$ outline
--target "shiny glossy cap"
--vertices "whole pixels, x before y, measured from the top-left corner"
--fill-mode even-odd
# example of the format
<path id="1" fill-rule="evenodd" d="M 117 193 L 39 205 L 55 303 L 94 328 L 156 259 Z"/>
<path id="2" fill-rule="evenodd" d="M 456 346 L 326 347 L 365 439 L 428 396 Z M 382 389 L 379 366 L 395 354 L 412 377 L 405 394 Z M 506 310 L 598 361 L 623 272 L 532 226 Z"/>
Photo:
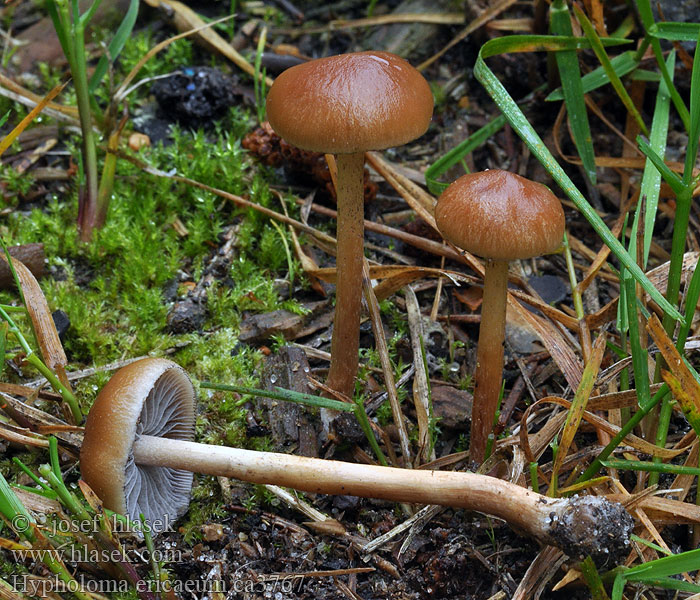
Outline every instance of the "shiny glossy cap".
<path id="1" fill-rule="evenodd" d="M 462 176 L 450 185 L 441 195 L 435 209 L 435 221 L 444 238 L 456 246 L 480 257 L 506 261 L 537 256 L 555 251 L 561 245 L 565 228 L 565 216 L 560 201 L 547 187 L 510 172 L 494 169 Z"/>

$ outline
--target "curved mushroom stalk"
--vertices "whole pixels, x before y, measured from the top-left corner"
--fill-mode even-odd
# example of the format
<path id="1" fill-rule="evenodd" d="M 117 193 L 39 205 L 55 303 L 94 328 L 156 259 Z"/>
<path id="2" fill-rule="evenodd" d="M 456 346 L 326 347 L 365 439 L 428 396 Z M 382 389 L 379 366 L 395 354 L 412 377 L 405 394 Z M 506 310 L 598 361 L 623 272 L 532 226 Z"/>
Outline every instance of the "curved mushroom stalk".
<path id="1" fill-rule="evenodd" d="M 276 453 L 268 453 L 143 436 L 134 443 L 134 459 L 136 464 L 148 468 L 164 467 L 232 478 L 259 484 L 273 484 L 313 493 L 345 495 L 391 500 L 406 503 L 435 504 L 477 511 L 503 519 L 516 529 L 544 543 L 557 546 L 572 558 L 581 559 L 590 554 L 599 565 L 628 552 L 633 520 L 622 506 L 600 497 L 583 497 L 552 499 L 500 479 L 472 473 L 412 470 L 341 462 Z"/>
<path id="2" fill-rule="evenodd" d="M 596 561 L 614 560 L 627 550 L 633 521 L 622 506 L 597 497 L 551 499 L 500 479 L 469 473 L 398 469 L 200 444 L 189 441 L 193 436 L 194 393 L 191 382 L 180 367 L 164 359 L 143 359 L 120 369 L 100 392 L 88 416 L 81 456 L 82 476 L 102 499 L 107 507 L 135 518 L 142 512 L 152 522 L 175 518 L 186 510 L 193 472 L 230 477 L 254 483 L 281 485 L 313 493 L 340 494 L 426 504 L 437 504 L 478 511 L 504 519 L 511 525 L 546 544 L 556 545 L 573 557 L 592 555 Z M 138 485 L 130 484 L 126 471 L 136 471 Z M 165 488 L 179 497 L 174 502 L 160 492 Z"/>

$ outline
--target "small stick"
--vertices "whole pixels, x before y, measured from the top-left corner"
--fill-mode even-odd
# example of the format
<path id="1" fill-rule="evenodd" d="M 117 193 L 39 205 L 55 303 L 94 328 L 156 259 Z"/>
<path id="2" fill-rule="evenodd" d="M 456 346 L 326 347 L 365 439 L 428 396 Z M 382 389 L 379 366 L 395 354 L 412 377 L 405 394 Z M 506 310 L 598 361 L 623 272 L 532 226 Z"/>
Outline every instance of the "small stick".
<path id="1" fill-rule="evenodd" d="M 430 462 L 436 459 L 430 433 L 430 419 L 431 413 L 430 390 L 422 348 L 424 343 L 420 309 L 416 295 L 411 286 L 406 286 L 405 290 L 406 310 L 413 354 L 413 362 L 416 367 L 413 390 L 413 394 L 418 426 L 419 464 Z"/>
<path id="2" fill-rule="evenodd" d="M 381 320 L 379 305 L 370 281 L 369 268 L 366 259 L 363 259 L 362 285 L 370 314 L 376 347 L 380 360 L 385 381 L 385 387 L 390 403 L 394 420 L 398 433 L 404 466 L 410 468 L 412 463 L 409 438 L 397 393 L 391 362 L 389 358 L 388 348 Z"/>

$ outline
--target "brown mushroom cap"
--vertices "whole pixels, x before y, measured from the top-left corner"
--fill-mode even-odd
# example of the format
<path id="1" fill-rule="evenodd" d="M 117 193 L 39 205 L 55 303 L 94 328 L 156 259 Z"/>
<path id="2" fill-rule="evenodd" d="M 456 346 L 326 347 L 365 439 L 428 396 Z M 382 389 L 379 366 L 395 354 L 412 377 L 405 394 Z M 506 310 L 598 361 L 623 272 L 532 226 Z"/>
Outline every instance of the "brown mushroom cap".
<path id="1" fill-rule="evenodd" d="M 450 185 L 441 195 L 435 209 L 436 223 L 444 238 L 460 248 L 484 258 L 506 261 L 537 256 L 555 251 L 561 244 L 565 228 L 565 217 L 560 201 L 546 186 L 506 171 L 494 169 L 462 176 Z"/>
<path id="2" fill-rule="evenodd" d="M 139 434 L 191 441 L 194 436 L 195 396 L 192 384 L 185 371 L 175 363 L 166 359 L 146 358 L 131 363 L 117 371 L 99 393 L 88 415 L 81 452 L 81 472 L 83 478 L 102 500 L 107 508 L 138 520 L 140 512 L 156 530 L 164 518 L 174 520 L 187 510 L 193 475 L 189 472 L 170 468 L 136 466 L 134 462 L 132 447 Z"/>
<path id="3" fill-rule="evenodd" d="M 401 145 L 420 136 L 427 130 L 433 112 L 433 98 L 429 85 L 421 74 L 406 61 L 392 53 L 368 51 L 334 56 L 312 61 L 289 68 L 279 75 L 271 87 L 267 99 L 267 117 L 273 129 L 289 143 L 306 150 L 328 153 L 351 153 L 369 150 L 378 150 Z"/>

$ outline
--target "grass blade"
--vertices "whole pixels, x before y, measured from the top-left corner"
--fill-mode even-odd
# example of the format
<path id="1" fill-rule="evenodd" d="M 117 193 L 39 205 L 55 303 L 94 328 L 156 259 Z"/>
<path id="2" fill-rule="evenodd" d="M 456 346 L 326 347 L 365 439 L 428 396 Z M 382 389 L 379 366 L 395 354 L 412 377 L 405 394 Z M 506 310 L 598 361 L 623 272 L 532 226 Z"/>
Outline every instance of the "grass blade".
<path id="1" fill-rule="evenodd" d="M 70 27 L 70 23 L 68 22 L 64 23 L 62 15 L 57 8 L 56 0 L 44 0 L 44 7 L 52 21 L 60 44 L 65 56 L 68 57 L 71 51 L 71 45 L 68 34 Z"/>
<path id="2" fill-rule="evenodd" d="M 678 92 L 673 85 L 668 71 L 665 66 L 664 55 L 658 38 L 654 37 L 651 32 L 658 31 L 658 25 L 655 23 L 651 6 L 650 0 L 636 0 L 637 9 L 643 25 L 648 35 L 648 39 L 653 51 L 663 78 L 667 85 L 670 92 L 673 103 L 684 125 L 687 132 L 690 128 L 690 118 L 688 110 Z"/>
<path id="3" fill-rule="evenodd" d="M 277 386 L 275 391 L 264 390 L 250 387 L 231 384 L 225 384 L 201 381 L 199 385 L 201 388 L 235 392 L 295 403 L 346 412 L 354 412 L 354 405 L 349 402 L 344 402 L 337 400 L 329 399 L 291 390 L 286 390 Z"/>
<path id="4" fill-rule="evenodd" d="M 80 25 L 83 28 L 87 27 L 88 23 L 93 19 L 94 15 L 102 1 L 103 0 L 93 0 L 93 2 L 89 9 L 81 16 L 79 14 L 79 5 L 74 2 L 74 19 L 75 23 Z"/>
<path id="5" fill-rule="evenodd" d="M 30 526 L 35 520 L 13 491 L 2 474 L 0 472 L 0 513 L 9 521 L 14 525 L 20 527 L 27 533 L 26 537 L 30 537 L 32 530 Z"/>
<path id="6" fill-rule="evenodd" d="M 640 62 L 637 52 L 629 50 L 611 59 L 610 63 L 616 76 L 621 77 L 633 71 L 637 68 Z M 605 85 L 610 82 L 608 75 L 602 67 L 599 67 L 584 76 L 581 80 L 584 94 L 588 93 Z M 564 99 L 563 89 L 557 88 L 546 97 L 544 101 L 560 101 Z"/>
<path id="7" fill-rule="evenodd" d="M 644 205 L 645 209 L 643 266 L 646 266 L 653 236 L 659 197 L 661 174 L 651 161 L 647 159 L 643 173 L 640 191 L 640 197 L 645 199 Z M 665 154 L 668 130 L 670 106 L 670 94 L 664 81 L 662 80 L 657 94 L 649 143 L 654 152 L 660 156 Z M 637 233 L 639 226 L 639 211 L 644 203 L 640 202 L 634 218 L 630 239 L 629 254 L 636 257 Z M 675 57 L 675 52 L 670 52 L 667 65 L 670 73 L 674 73 Z"/>
<path id="8" fill-rule="evenodd" d="M 676 22 L 664 22 L 656 24 L 648 30 L 649 35 L 656 38 L 672 41 L 688 41 L 692 42 L 696 41 L 700 32 L 700 24 L 696 23 Z"/>
<path id="9" fill-rule="evenodd" d="M 626 300 L 626 308 L 628 325 L 630 350 L 632 358 L 635 386 L 637 392 L 638 402 L 640 406 L 645 406 L 650 402 L 651 396 L 648 371 L 648 353 L 646 349 L 641 343 L 641 333 L 639 325 L 638 300 L 636 293 L 636 288 L 635 281 L 626 272 L 621 283 L 625 286 Z"/>
<path id="10" fill-rule="evenodd" d="M 499 115 L 489 123 L 479 129 L 436 161 L 426 170 L 425 175 L 426 183 L 431 193 L 438 195 L 447 188 L 450 184 L 438 181 L 437 178 L 463 159 L 467 155 L 502 128 L 506 122 L 504 115 Z"/>
<path id="11" fill-rule="evenodd" d="M 669 168 L 665 163 L 662 157 L 657 154 L 648 141 L 641 136 L 637 136 L 637 142 L 639 147 L 642 152 L 653 164 L 666 182 L 671 188 L 675 195 L 679 195 L 684 192 L 685 187 L 680 177 Z"/>
<path id="12" fill-rule="evenodd" d="M 690 99 L 690 119 L 688 140 L 688 144 L 686 150 L 686 158 L 684 168 L 683 180 L 687 185 L 691 185 L 693 169 L 695 165 L 698 151 L 700 132 L 700 28 L 699 26 L 696 38 L 696 45 L 691 76 Z"/>
<path id="13" fill-rule="evenodd" d="M 129 7 L 113 38 L 108 46 L 107 52 L 100 59 L 89 81 L 88 88 L 90 92 L 94 92 L 106 73 L 110 62 L 115 60 L 131 36 L 136 20 L 138 14 L 139 0 L 131 0 Z"/>
<path id="14" fill-rule="evenodd" d="M 619 77 L 617 76 L 605 51 L 601 39 L 597 34 L 593 26 L 580 8 L 574 3 L 574 11 L 579 22 L 597 57 L 610 80 L 610 82 L 629 113 L 634 117 L 643 132 L 648 136 L 648 129 Z"/>
<path id="15" fill-rule="evenodd" d="M 573 138 L 585 171 L 591 183 L 596 184 L 596 174 L 595 157 L 585 101 L 577 52 L 573 50 L 563 50 L 554 53 L 561 81 L 565 104 L 571 126 Z M 564 0 L 555 0 L 550 8 L 551 26 L 553 33 L 557 35 L 568 36 L 573 36 L 570 15 Z"/>
<path id="16" fill-rule="evenodd" d="M 605 590 L 604 586 L 596 567 L 589 555 L 580 563 L 580 568 L 585 581 L 590 591 L 592 600 L 609 600 L 609 596 Z"/>
<path id="17" fill-rule="evenodd" d="M 675 555 L 665 557 L 636 566 L 629 569 L 624 572 L 624 578 L 628 581 L 644 581 L 669 577 L 682 573 L 696 570 L 700 560 L 700 550 L 694 550 Z M 698 591 L 700 591 L 700 586 L 696 586 Z"/>
<path id="18" fill-rule="evenodd" d="M 697 263 L 692 276 L 686 290 L 685 307 L 686 321 L 679 329 L 676 345 L 679 352 L 683 352 L 687 338 L 689 334 L 691 326 L 698 302 L 700 298 L 700 263 Z"/>
<path id="19" fill-rule="evenodd" d="M 485 57 L 493 56 L 497 54 L 512 53 L 522 53 L 542 51 L 580 50 L 591 48 L 591 44 L 586 38 L 565 36 L 539 35 L 511 35 L 493 39 L 482 46 L 481 53 Z M 622 38 L 606 38 L 599 40 L 603 46 L 616 46 L 629 44 L 630 40 Z M 489 46 L 488 52 L 484 52 L 484 46 Z"/>
<path id="20" fill-rule="evenodd" d="M 626 583 L 622 573 L 620 573 L 615 577 L 611 593 L 611 600 L 621 600 L 623 595 L 624 587 Z"/>
<path id="21" fill-rule="evenodd" d="M 681 465 L 662 463 L 658 463 L 646 461 L 616 459 L 614 460 L 607 460 L 602 462 L 603 466 L 614 469 L 640 471 L 647 472 L 668 473 L 678 475 L 689 475 L 696 476 L 700 475 L 700 468 Z"/>

